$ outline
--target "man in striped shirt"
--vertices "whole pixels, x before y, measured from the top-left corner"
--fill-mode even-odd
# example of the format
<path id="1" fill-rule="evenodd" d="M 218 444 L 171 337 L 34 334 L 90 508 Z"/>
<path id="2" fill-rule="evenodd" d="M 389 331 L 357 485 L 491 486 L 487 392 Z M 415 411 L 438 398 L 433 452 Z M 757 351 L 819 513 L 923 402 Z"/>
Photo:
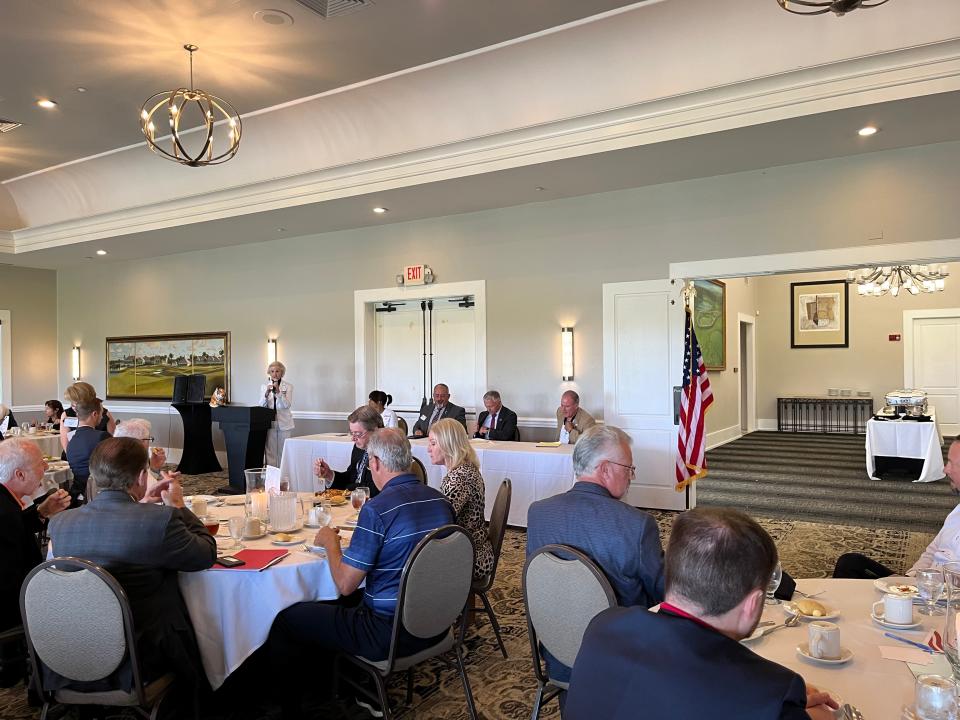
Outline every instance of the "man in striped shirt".
<path id="1" fill-rule="evenodd" d="M 451 506 L 442 494 L 419 481 L 409 470 L 412 460 L 409 440 L 397 429 L 380 429 L 372 435 L 367 445 L 370 472 L 380 493 L 363 506 L 349 547 L 341 552 L 338 530 L 326 526 L 317 533 L 315 544 L 325 547 L 332 576 L 342 597 L 337 603 L 310 602 L 294 605 L 278 615 L 271 630 L 271 654 L 288 684 L 283 691 L 283 718 L 300 718 L 299 689 L 307 683 L 292 671 L 308 664 L 294 661 L 297 656 L 310 659 L 311 675 L 317 677 L 316 660 L 332 658 L 331 650 L 339 650 L 375 661 L 387 659 L 402 571 L 412 550 L 430 531 L 455 522 Z M 444 635 L 428 639 L 415 638 L 401 628 L 398 638 L 398 654 L 405 657 L 437 644 Z M 361 601 L 353 595 L 365 580 Z M 380 712 L 368 707 L 375 716 Z"/>

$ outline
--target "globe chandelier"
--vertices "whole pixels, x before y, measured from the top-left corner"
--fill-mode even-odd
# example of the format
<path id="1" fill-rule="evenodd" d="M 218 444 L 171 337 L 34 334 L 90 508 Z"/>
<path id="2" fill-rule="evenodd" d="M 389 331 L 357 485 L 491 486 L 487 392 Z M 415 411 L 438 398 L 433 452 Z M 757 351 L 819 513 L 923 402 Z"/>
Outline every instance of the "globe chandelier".
<path id="1" fill-rule="evenodd" d="M 862 8 L 872 8 L 885 4 L 889 0 L 777 0 L 778 4 L 785 10 L 792 13 L 802 15 L 817 15 L 832 12 L 841 17 L 850 11 Z"/>
<path id="2" fill-rule="evenodd" d="M 220 164 L 232 158 L 238 151 L 242 129 L 241 118 L 235 109 L 223 99 L 194 87 L 193 70 L 193 53 L 199 49 L 196 45 L 186 44 L 183 48 L 188 51 L 190 60 L 190 87 L 158 93 L 148 98 L 141 108 L 140 117 L 141 129 L 151 150 L 163 157 L 193 167 Z M 200 127 L 180 128 L 184 118 L 192 110 L 198 110 L 201 122 Z M 220 132 L 221 151 L 215 149 L 215 130 L 217 125 L 225 122 L 226 137 Z M 191 139 L 190 145 L 195 151 L 191 152 L 183 136 L 197 131 L 200 139 Z M 157 137 L 163 116 L 166 116 L 166 129 L 170 135 Z"/>
<path id="3" fill-rule="evenodd" d="M 914 295 L 944 291 L 945 279 L 949 274 L 946 265 L 915 265 L 879 266 L 848 271 L 846 283 L 856 284 L 858 294 L 862 296 L 882 296 L 888 293 L 896 297 L 902 290 Z"/>

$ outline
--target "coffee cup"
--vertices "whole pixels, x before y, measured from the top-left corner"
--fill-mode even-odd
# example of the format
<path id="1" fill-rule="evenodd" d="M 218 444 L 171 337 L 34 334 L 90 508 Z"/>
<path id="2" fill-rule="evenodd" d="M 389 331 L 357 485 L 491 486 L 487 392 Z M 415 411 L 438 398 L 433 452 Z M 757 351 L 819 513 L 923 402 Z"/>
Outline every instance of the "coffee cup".
<path id="1" fill-rule="evenodd" d="M 194 497 L 191 502 L 191 509 L 194 514 L 199 517 L 202 517 L 207 514 L 207 510 L 208 508 L 206 499 L 202 498 Z"/>
<path id="2" fill-rule="evenodd" d="M 249 538 L 259 536 L 263 534 L 263 523 L 258 517 L 252 516 L 247 516 L 244 527 L 244 535 Z"/>
<path id="3" fill-rule="evenodd" d="M 907 625 L 914 623 L 913 606 L 913 598 L 910 596 L 905 596 L 889 594 L 885 594 L 884 599 L 873 604 L 873 614 L 877 617 L 882 617 L 887 623 Z"/>
<path id="4" fill-rule="evenodd" d="M 824 621 L 815 621 L 808 624 L 809 653 L 812 657 L 827 660 L 836 660 L 841 658 L 840 629 L 838 625 L 832 622 Z"/>
<path id="5" fill-rule="evenodd" d="M 35 434 L 37 431 L 37 427 L 34 425 L 29 425 L 27 428 L 27 433 L 30 434 Z"/>

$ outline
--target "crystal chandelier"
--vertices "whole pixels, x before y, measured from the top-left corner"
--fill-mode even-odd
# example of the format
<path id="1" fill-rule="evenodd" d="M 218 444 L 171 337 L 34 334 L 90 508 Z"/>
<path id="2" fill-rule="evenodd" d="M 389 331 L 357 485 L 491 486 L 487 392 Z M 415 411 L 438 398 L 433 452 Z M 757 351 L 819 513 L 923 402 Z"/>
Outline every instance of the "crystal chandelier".
<path id="1" fill-rule="evenodd" d="M 231 159 L 238 151 L 242 128 L 240 115 L 229 103 L 218 97 L 193 87 L 193 53 L 199 49 L 196 45 L 188 44 L 183 46 L 190 55 L 190 88 L 181 88 L 153 95 L 143 104 L 140 115 L 141 129 L 151 150 L 165 158 L 193 167 L 218 164 Z M 183 138 L 194 129 L 181 129 L 181 122 L 189 110 L 194 107 L 199 110 L 202 123 L 199 128 L 200 140 L 192 143 L 197 152 L 190 153 Z M 159 143 L 168 138 L 157 138 L 158 131 L 153 117 L 164 107 L 169 133 L 169 149 Z M 216 154 L 214 133 L 216 124 L 226 122 L 226 146 Z M 158 115 L 156 122 L 161 123 Z"/>
<path id="2" fill-rule="evenodd" d="M 777 0 L 778 4 L 785 10 L 794 14 L 807 15 L 818 15 L 833 11 L 837 16 L 841 16 L 853 10 L 860 8 L 872 8 L 886 3 L 889 0 Z"/>
<path id="3" fill-rule="evenodd" d="M 949 274 L 946 265 L 899 265 L 897 266 L 880 266 L 847 271 L 847 283 L 856 284 L 858 294 L 864 296 L 870 295 L 879 297 L 888 293 L 896 297 L 902 290 L 913 295 L 944 291 L 945 279 Z"/>

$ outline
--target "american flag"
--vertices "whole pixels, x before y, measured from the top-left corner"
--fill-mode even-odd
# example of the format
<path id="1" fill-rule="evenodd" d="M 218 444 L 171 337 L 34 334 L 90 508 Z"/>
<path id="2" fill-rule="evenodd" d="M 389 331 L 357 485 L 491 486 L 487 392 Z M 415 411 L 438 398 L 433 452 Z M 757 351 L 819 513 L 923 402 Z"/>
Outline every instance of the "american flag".
<path id="1" fill-rule="evenodd" d="M 704 416 L 706 411 L 713 402 L 713 396 L 704 362 L 692 323 L 691 313 L 688 307 L 686 311 L 685 330 L 685 347 L 678 441 L 678 452 L 676 466 L 676 490 L 680 492 L 691 483 L 707 474 L 705 458 L 705 435 Z"/>

